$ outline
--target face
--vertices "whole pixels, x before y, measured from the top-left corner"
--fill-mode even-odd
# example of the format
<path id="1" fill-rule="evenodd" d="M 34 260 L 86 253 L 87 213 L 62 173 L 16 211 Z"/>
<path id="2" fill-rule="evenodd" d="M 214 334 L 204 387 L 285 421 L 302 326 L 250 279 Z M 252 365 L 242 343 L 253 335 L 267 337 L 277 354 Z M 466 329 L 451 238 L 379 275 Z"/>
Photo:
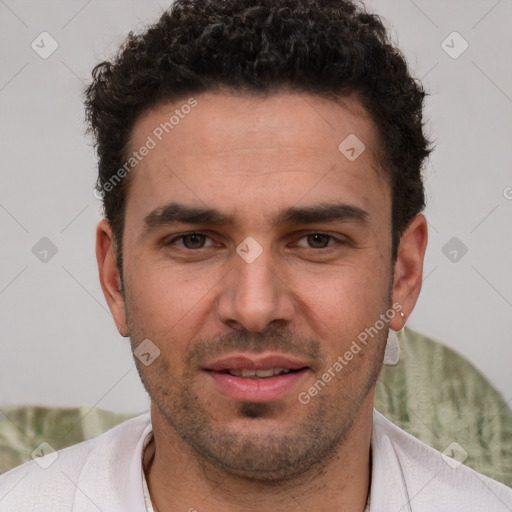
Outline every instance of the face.
<path id="1" fill-rule="evenodd" d="M 134 350 L 145 339 L 151 352 L 158 348 L 160 355 L 148 366 L 134 358 L 152 402 L 155 419 L 203 459 L 231 473 L 261 480 L 287 479 L 306 471 L 331 455 L 346 437 L 362 405 L 370 398 L 381 365 L 388 323 L 348 360 L 344 356 L 365 329 L 372 327 L 391 307 L 394 293 L 391 254 L 391 194 L 378 162 L 376 136 L 373 124 L 356 102 L 348 99 L 340 104 L 310 95 L 276 94 L 265 98 L 208 93 L 197 96 L 193 108 L 183 108 L 187 100 L 158 107 L 137 120 L 131 139 L 132 152 L 145 145 L 149 135 L 156 144 L 133 170 L 127 198 L 123 244 L 125 295 L 111 289 L 105 292 L 118 326 L 129 333 Z M 104 291 L 116 275 L 109 228 L 99 226 Z M 352 133 L 366 146 L 355 160 L 350 149 L 344 154 L 338 146 Z M 158 129 L 179 109 L 182 114 L 169 133 Z M 332 377 L 321 385 L 317 382 L 327 371 Z"/>

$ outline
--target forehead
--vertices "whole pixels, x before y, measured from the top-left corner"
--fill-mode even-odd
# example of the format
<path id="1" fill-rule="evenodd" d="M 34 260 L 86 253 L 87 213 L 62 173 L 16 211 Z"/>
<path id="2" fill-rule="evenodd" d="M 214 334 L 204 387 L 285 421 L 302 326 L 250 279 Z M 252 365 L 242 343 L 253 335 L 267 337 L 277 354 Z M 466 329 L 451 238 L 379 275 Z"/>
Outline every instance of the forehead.
<path id="1" fill-rule="evenodd" d="M 139 218 L 147 215 L 151 209 L 179 198 L 193 205 L 210 206 L 235 214 L 254 216 L 256 204 L 261 214 L 268 214 L 282 206 L 291 206 L 300 202 L 312 203 L 320 201 L 349 200 L 364 208 L 387 209 L 389 190 L 383 172 L 379 167 L 376 128 L 358 102 L 349 98 L 336 102 L 311 95 L 294 93 L 273 94 L 267 97 L 221 93 L 205 93 L 195 97 L 160 105 L 141 116 L 134 125 L 129 152 L 140 152 L 144 146 L 151 147 L 140 160 L 132 173 L 126 203 L 127 216 L 135 210 Z"/>

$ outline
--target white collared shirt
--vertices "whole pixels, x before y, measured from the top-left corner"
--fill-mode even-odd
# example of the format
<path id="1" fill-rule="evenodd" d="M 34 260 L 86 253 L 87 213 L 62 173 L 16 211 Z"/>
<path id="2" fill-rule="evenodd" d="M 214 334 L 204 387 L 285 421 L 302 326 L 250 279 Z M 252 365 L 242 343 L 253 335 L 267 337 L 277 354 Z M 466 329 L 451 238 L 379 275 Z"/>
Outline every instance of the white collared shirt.
<path id="1" fill-rule="evenodd" d="M 152 430 L 149 412 L 125 422 L 96 438 L 59 451 L 58 458 L 45 469 L 53 454 L 28 462 L 0 476 L 0 512 L 137 512 L 146 512 L 142 458 L 144 443 Z M 374 410 L 372 440 L 372 476 L 370 496 L 370 512 L 512 512 L 512 489 L 486 477 L 446 457 L 400 429 Z"/>

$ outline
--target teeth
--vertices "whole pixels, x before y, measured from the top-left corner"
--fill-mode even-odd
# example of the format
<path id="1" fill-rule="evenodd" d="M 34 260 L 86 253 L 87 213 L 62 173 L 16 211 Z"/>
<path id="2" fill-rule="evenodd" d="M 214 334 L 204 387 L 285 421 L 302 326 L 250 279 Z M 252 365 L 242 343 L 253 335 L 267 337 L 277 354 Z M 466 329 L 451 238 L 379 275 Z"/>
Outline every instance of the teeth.
<path id="1" fill-rule="evenodd" d="M 279 368 L 274 368 L 273 371 L 274 375 L 285 374 L 289 373 L 290 371 L 289 369 Z"/>
<path id="2" fill-rule="evenodd" d="M 262 378 L 270 377 L 274 376 L 274 372 L 272 368 L 265 370 L 257 370 L 256 372 L 256 376 Z"/>
<path id="3" fill-rule="evenodd" d="M 239 377 L 260 378 L 267 378 L 282 374 L 286 374 L 290 372 L 290 369 L 278 368 L 271 368 L 267 369 L 256 370 L 244 369 L 232 369 L 227 371 L 231 375 Z"/>

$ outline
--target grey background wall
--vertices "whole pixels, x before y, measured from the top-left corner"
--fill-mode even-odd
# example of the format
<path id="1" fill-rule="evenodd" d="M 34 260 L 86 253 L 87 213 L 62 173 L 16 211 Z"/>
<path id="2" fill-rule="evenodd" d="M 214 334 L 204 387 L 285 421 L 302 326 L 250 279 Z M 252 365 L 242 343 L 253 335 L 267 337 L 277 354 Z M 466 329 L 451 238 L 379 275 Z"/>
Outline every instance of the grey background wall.
<path id="1" fill-rule="evenodd" d="M 69 406 L 87 404 L 118 411 L 136 412 L 147 408 L 148 401 L 132 361 L 128 340 L 119 337 L 99 287 L 94 251 L 94 229 L 100 217 L 100 203 L 92 194 L 95 177 L 95 157 L 84 132 L 81 92 L 95 63 L 112 54 L 127 32 L 155 19 L 168 4 L 162 1 L 38 0 L 0 0 L 1 70 L 0 80 L 1 142 L 0 220 L 1 226 L 0 259 L 0 406 L 31 404 Z M 512 67 L 508 65 L 512 36 L 509 26 L 512 15 L 512 2 L 505 0 L 381 0 L 368 3 L 388 20 L 394 35 L 418 78 L 422 79 L 430 94 L 427 104 L 428 127 L 437 146 L 426 171 L 430 233 L 422 295 L 408 326 L 438 339 L 462 353 L 480 369 L 510 402 L 512 398 L 511 364 L 512 360 L 512 174 L 510 170 L 512 130 Z"/>

